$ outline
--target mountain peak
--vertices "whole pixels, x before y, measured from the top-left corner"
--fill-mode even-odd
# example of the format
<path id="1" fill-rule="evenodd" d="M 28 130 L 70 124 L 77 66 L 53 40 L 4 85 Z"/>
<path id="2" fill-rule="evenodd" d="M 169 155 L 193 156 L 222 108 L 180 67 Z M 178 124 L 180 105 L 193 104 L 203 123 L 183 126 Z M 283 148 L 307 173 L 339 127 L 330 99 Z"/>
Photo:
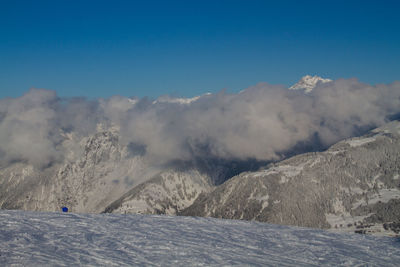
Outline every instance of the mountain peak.
<path id="1" fill-rule="evenodd" d="M 183 105 L 187 105 L 197 101 L 198 100 L 202 97 L 205 96 L 211 95 L 211 93 L 205 93 L 205 94 L 197 96 L 190 98 L 177 98 L 166 95 L 158 98 L 154 101 L 153 100 L 153 104 L 162 103 L 174 103 Z"/>
<path id="2" fill-rule="evenodd" d="M 299 81 L 288 89 L 292 90 L 297 90 L 302 89 L 307 93 L 311 92 L 317 85 L 319 83 L 325 83 L 333 81 L 330 79 L 325 79 L 315 75 L 316 76 L 307 75 L 303 77 L 302 77 Z"/>

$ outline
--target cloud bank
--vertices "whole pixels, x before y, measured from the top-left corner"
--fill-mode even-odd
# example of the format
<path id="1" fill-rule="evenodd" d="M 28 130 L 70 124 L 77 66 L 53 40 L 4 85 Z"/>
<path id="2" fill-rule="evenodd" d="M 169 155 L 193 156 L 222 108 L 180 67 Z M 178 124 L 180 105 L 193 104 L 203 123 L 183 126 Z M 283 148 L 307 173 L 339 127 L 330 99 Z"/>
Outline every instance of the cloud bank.
<path id="1" fill-rule="evenodd" d="M 318 141 L 324 148 L 342 139 L 359 134 L 367 129 L 385 124 L 390 116 L 400 113 L 400 82 L 372 86 L 353 79 L 342 79 L 324 84 L 320 84 L 309 94 L 277 86 L 261 83 L 235 94 L 224 92 L 204 95 L 192 101 L 176 101 L 169 97 L 162 97 L 163 101 L 153 101 L 147 98 L 128 98 L 117 96 L 106 99 L 89 100 L 81 98 L 59 98 L 54 91 L 33 89 L 20 98 L 0 99 L 0 164 L 5 165 L 19 160 L 43 168 L 55 162 L 63 162 L 66 152 L 64 146 L 59 145 L 65 138 L 65 133 L 71 132 L 82 137 L 95 133 L 98 124 L 118 127 L 120 131 L 120 141 L 122 145 L 128 145 L 152 162 L 157 163 L 166 163 L 176 161 L 189 161 L 195 158 L 213 158 L 227 160 L 241 160 L 254 159 L 262 161 L 277 160 L 296 147 L 299 143 Z"/>

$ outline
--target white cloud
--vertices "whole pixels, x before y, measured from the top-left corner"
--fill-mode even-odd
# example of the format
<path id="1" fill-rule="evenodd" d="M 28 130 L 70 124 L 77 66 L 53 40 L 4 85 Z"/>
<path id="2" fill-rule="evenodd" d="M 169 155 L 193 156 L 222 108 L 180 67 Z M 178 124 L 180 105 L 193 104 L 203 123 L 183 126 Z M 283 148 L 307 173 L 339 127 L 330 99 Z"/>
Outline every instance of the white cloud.
<path id="1" fill-rule="evenodd" d="M 217 94 L 208 94 L 184 105 L 169 101 L 154 102 L 146 98 L 134 100 L 118 96 L 90 101 L 83 99 L 59 99 L 53 91 L 41 90 L 32 90 L 20 98 L 0 100 L 0 159 L 3 163 L 13 160 L 23 160 L 38 166 L 45 166 L 53 161 L 62 160 L 63 152 L 58 144 L 63 138 L 60 134 L 60 129 L 76 132 L 79 136 L 87 136 L 95 131 L 98 122 L 119 126 L 122 144 L 133 143 L 145 148 L 147 158 L 161 164 L 174 160 L 189 160 L 195 157 L 211 157 L 225 159 L 241 159 L 254 158 L 260 160 L 278 159 L 283 152 L 292 150 L 297 143 L 309 140 L 317 133 L 323 145 L 327 146 L 341 139 L 355 135 L 367 128 L 381 125 L 386 122 L 388 116 L 400 112 L 400 82 L 373 86 L 361 83 L 355 79 L 339 80 L 324 84 L 320 83 L 313 91 L 307 94 L 281 87 L 262 83 L 244 90 L 238 94 L 229 94 L 223 91 Z"/>

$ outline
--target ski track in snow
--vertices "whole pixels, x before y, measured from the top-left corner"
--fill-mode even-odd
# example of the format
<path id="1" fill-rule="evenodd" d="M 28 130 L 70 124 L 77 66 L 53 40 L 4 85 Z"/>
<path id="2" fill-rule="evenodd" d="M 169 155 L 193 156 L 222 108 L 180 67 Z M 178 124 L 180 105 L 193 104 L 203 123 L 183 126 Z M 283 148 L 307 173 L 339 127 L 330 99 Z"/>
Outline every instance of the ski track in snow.
<path id="1" fill-rule="evenodd" d="M 358 265 L 399 266 L 400 258 L 400 238 L 385 238 L 353 234 L 339 234 L 321 230 L 275 225 L 253 222 L 207 218 L 160 216 L 104 214 L 47 213 L 0 210 L 0 265 L 31 266 L 37 265 L 64 266 L 84 265 L 89 266 L 119 266 L 123 265 L 136 266 L 140 265 L 153 266 L 229 266 L 233 265 L 270 266 L 303 266 L 338 265 L 353 266 Z"/>

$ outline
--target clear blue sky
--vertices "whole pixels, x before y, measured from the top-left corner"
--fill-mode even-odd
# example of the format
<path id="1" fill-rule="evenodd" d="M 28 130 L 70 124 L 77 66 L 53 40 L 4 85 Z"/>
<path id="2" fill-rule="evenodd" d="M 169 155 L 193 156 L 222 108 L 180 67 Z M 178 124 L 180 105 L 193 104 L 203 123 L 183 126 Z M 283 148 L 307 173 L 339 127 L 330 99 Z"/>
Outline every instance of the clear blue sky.
<path id="1" fill-rule="evenodd" d="M 332 79 L 355 77 L 366 83 L 387 83 L 400 79 L 400 1 L 205 1 L 53 1 L 34 1 L 0 0 L 0 97 L 19 96 L 32 87 L 56 90 L 60 96 L 107 97 L 113 95 L 156 97 L 165 94 L 189 97 L 207 92 L 215 92 L 225 88 L 232 93 L 262 81 L 274 84 L 290 85 L 306 74 L 315 74 Z"/>

